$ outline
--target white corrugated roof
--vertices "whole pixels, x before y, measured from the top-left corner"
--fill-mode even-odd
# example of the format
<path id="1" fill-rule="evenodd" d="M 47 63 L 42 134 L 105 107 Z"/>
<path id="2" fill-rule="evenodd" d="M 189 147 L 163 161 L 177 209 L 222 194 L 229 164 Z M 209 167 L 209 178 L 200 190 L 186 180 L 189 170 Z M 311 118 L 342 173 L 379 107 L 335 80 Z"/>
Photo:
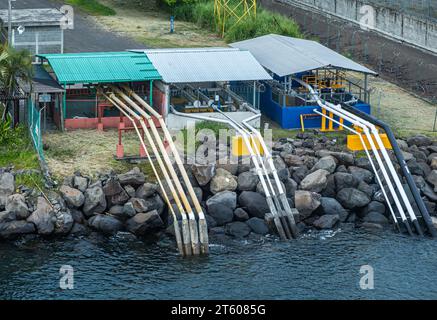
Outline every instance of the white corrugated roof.
<path id="1" fill-rule="evenodd" d="M 328 67 L 333 67 L 370 74 L 377 75 L 377 73 L 314 41 L 306 40 L 284 36 L 271 34 L 251 39 L 230 44 L 232 47 L 250 51 L 259 62 L 267 69 L 280 76 L 285 76 L 301 72 Z"/>
<path id="2" fill-rule="evenodd" d="M 130 50 L 143 52 L 147 55 L 166 83 L 192 83 L 224 81 L 244 81 L 265 80 L 272 79 L 266 71 L 259 63 L 250 52 L 232 48 L 179 48 L 177 49 L 160 49 Z"/>

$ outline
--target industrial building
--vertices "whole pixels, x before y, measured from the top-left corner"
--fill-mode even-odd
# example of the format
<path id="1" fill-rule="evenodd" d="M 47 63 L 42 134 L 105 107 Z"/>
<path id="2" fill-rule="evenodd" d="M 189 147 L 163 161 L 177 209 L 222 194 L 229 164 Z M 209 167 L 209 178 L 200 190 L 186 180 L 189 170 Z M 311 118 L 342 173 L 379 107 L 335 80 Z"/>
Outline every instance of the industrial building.
<path id="1" fill-rule="evenodd" d="M 64 49 L 64 31 L 61 26 L 64 15 L 57 9 L 22 9 L 18 10 L 12 10 L 12 31 L 11 42 L 12 46 L 18 49 L 25 49 L 29 51 L 34 55 L 53 53 L 63 53 Z M 8 16 L 8 10 L 0 10 L 0 20 L 3 37 L 7 40 Z"/>

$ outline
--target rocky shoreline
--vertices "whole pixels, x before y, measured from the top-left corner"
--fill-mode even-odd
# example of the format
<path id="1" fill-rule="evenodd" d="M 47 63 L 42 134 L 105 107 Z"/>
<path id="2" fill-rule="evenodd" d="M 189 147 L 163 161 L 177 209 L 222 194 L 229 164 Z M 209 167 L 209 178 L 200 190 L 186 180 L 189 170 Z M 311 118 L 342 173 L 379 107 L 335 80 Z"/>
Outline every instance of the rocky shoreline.
<path id="1" fill-rule="evenodd" d="M 60 237 L 68 235 L 88 235 L 94 232 L 111 235 L 121 232 L 129 232 L 139 238 L 173 234 L 172 219 L 169 214 L 157 184 L 149 182 L 144 174 L 137 168 L 123 174 L 105 173 L 94 180 L 79 173 L 65 179 L 58 190 L 51 190 L 44 194 L 37 190 L 15 185 L 15 176 L 24 173 L 3 167 L 0 171 L 0 240 L 7 240 L 37 235 L 46 238 Z M 297 209 L 299 214 L 295 216 L 299 230 L 303 232 L 313 229 L 334 229 L 346 224 L 374 230 L 384 230 L 392 224 L 381 190 L 377 184 L 368 159 L 363 154 L 344 151 L 337 140 L 316 132 L 299 134 L 295 139 L 281 139 L 273 144 L 274 162 L 291 207 Z M 232 164 L 207 163 L 185 166 L 197 196 L 206 213 L 210 235 L 221 235 L 244 239 L 253 235 L 262 236 L 273 233 L 273 229 L 266 220 L 266 215 L 269 211 L 261 185 L 255 172 L 246 164 Z M 398 141 L 411 172 L 434 222 L 436 222 L 437 184 L 437 142 L 420 135 Z"/>

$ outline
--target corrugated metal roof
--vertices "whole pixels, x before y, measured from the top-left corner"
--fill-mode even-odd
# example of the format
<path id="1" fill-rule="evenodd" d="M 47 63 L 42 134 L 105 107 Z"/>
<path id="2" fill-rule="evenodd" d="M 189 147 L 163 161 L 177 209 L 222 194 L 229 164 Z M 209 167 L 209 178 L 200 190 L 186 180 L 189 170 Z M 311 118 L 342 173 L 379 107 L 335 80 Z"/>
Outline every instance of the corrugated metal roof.
<path id="1" fill-rule="evenodd" d="M 38 93 L 59 93 L 65 91 L 50 75 L 44 68 L 42 65 L 33 65 L 34 75 L 32 81 L 32 85 L 26 82 L 19 80 L 20 86 L 24 92 L 29 93 L 33 92 Z"/>
<path id="2" fill-rule="evenodd" d="M 87 83 L 108 83 L 140 81 L 161 79 L 160 75 L 146 55 L 142 53 L 126 52 L 103 52 L 101 53 L 85 53 L 63 54 L 47 54 L 38 56 L 47 60 L 55 73 L 59 83 L 64 84 Z"/>
<path id="3" fill-rule="evenodd" d="M 314 41 L 300 39 L 272 34 L 230 44 L 232 47 L 250 51 L 263 66 L 274 73 L 280 76 L 285 76 L 311 70 L 328 67 L 332 67 L 376 75 L 377 73 L 353 61 L 330 49 Z"/>
<path id="4" fill-rule="evenodd" d="M 266 71 L 256 60 L 250 52 L 232 48 L 200 48 L 186 49 L 160 49 L 132 50 L 138 52 L 138 51 L 145 52 L 166 83 L 193 83 L 223 81 L 246 81 L 263 80 L 272 79 Z"/>

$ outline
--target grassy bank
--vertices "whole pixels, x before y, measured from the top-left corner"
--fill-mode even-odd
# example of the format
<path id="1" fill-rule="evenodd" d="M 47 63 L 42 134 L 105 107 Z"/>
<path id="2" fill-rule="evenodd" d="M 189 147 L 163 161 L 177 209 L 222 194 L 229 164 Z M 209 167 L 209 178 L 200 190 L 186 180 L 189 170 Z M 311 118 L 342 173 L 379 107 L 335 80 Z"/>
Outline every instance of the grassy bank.
<path id="1" fill-rule="evenodd" d="M 104 5 L 98 1 L 96 0 L 66 0 L 65 2 L 91 15 L 98 16 L 111 16 L 116 15 L 116 11 L 113 9 L 109 7 Z"/>
<path id="2" fill-rule="evenodd" d="M 224 38 L 226 42 L 231 42 L 243 40 L 273 33 L 294 37 L 302 38 L 303 36 L 297 23 L 291 19 L 280 14 L 268 11 L 262 8 L 258 8 L 256 17 L 249 17 L 234 25 L 236 19 L 232 16 L 227 23 L 228 26 L 234 26 L 227 29 Z M 193 3 L 188 3 L 175 6 L 172 10 L 176 19 L 192 22 L 200 27 L 209 29 L 213 32 L 220 33 L 223 25 L 216 25 L 214 14 L 214 2 L 210 0 L 200 0 Z"/>

